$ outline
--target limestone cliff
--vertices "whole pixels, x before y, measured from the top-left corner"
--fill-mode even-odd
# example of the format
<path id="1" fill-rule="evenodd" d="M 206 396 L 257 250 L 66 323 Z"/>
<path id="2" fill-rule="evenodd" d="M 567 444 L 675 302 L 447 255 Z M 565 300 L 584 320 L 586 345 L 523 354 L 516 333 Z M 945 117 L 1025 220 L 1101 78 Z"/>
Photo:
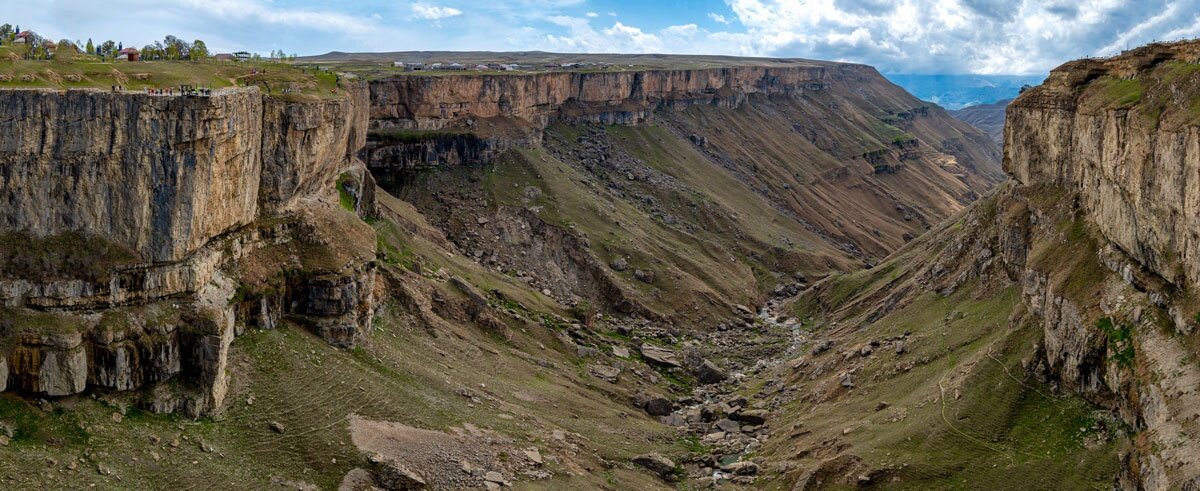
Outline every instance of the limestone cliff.
<path id="1" fill-rule="evenodd" d="M 5 308 L 0 325 L 0 352 L 5 356 L 3 388 L 59 397 L 91 388 L 114 391 L 144 390 L 143 405 L 153 410 L 201 414 L 220 410 L 228 375 L 225 365 L 230 341 L 246 325 L 271 328 L 284 317 L 295 319 L 338 346 L 352 346 L 370 327 L 374 305 L 374 240 L 368 237 L 345 246 L 336 241 L 368 227 L 353 214 L 337 209 L 338 193 L 349 193 L 357 211 L 369 214 L 373 182 L 355 156 L 365 143 L 368 110 L 366 85 L 350 83 L 340 97 L 291 100 L 263 95 L 255 88 L 217 90 L 210 98 L 88 91 L 0 90 L 0 194 L 8 205 L 1 212 L 0 304 Z M 88 268 L 73 271 L 45 263 L 80 254 L 79 250 L 103 250 Z M 264 300 L 258 289 L 271 281 L 275 304 Z M 270 273 L 246 270 L 247 263 L 270 263 Z M 286 265 L 292 276 L 278 280 Z"/>
<path id="2" fill-rule="evenodd" d="M 1146 267 L 1181 289 L 1200 287 L 1200 171 L 1200 128 L 1196 123 L 1192 98 L 1196 96 L 1196 62 L 1200 60 L 1197 44 L 1150 45 L 1109 60 L 1086 60 L 1069 63 L 1053 71 L 1045 84 L 1022 95 L 1009 107 L 1005 169 L 1022 184 L 1051 183 L 1079 191 L 1089 215 L 1107 238 Z"/>
<path id="3" fill-rule="evenodd" d="M 737 66 L 714 68 L 513 74 L 401 75 L 371 81 L 372 135 L 362 158 L 388 188 L 403 185 L 409 171 L 443 165 L 490 165 L 508 150 L 543 147 L 556 124 L 663 127 L 698 153 L 708 165 L 719 167 L 796 222 L 857 261 L 876 261 L 979 196 L 1002 179 L 999 149 L 981 132 L 901 90 L 868 66 L 843 63 L 780 61 L 777 66 Z M 592 153 L 589 149 L 567 149 L 567 160 Z M 610 166 L 612 155 L 596 155 L 600 166 Z M 571 142 L 585 147 L 597 142 Z"/>
<path id="4" fill-rule="evenodd" d="M 1193 356 L 1188 339 L 1200 320 L 1196 293 L 1200 282 L 1200 120 L 1196 113 L 1200 42 L 1148 45 L 1109 59 L 1070 62 L 1053 71 L 1045 84 L 1021 95 L 1008 109 L 1005 168 L 1022 186 L 1061 188 L 1077 201 L 1081 218 L 1095 230 L 1097 244 L 1089 256 L 1111 273 L 1109 282 L 1097 281 L 1094 297 L 1071 294 L 1072 283 L 1046 279 L 1064 267 L 1047 263 L 1031 268 L 1023 284 L 1033 312 L 1045 320 L 1045 367 L 1053 378 L 1105 405 L 1116 408 L 1139 432 L 1136 452 L 1125 459 L 1125 484 L 1148 489 L 1188 488 L 1200 482 L 1199 449 L 1191 435 L 1198 415 L 1194 387 L 1200 373 L 1187 359 Z"/>
<path id="5" fill-rule="evenodd" d="M 78 232 L 102 236 L 135 250 L 148 261 L 176 261 L 219 234 L 251 222 L 256 215 L 261 164 L 258 154 L 263 134 L 263 98 L 254 90 L 228 90 L 206 98 L 165 97 L 86 91 L 5 90 L 0 93 L 0 195 L 6 204 L 0 212 L 0 230 L 27 230 L 39 235 Z"/>
<path id="6" fill-rule="evenodd" d="M 631 123 L 645 120 L 654 109 L 665 106 L 720 103 L 730 107 L 735 106 L 749 94 L 794 94 L 809 90 L 819 90 L 832 81 L 857 81 L 878 76 L 873 68 L 860 65 L 815 62 L 798 66 L 772 67 L 744 67 L 607 72 L 554 72 L 520 75 L 398 76 L 371 84 L 372 124 L 418 130 L 442 129 L 462 119 L 514 118 L 539 129 L 554 120 L 589 120 L 607 123 Z"/>

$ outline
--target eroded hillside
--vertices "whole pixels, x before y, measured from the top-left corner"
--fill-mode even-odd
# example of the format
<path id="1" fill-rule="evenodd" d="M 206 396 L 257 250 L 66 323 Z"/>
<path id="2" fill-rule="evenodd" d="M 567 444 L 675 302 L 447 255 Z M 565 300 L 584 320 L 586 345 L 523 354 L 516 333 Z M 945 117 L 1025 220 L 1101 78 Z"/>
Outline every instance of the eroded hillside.
<path id="1" fill-rule="evenodd" d="M 1195 427 L 1195 331 L 1198 323 L 1194 260 L 1188 259 L 1195 238 L 1197 178 L 1195 102 L 1200 51 L 1195 43 L 1149 45 L 1111 59 L 1070 62 L 1053 71 L 1045 84 L 1024 93 L 1008 107 L 1004 166 L 1014 181 L 870 270 L 828 278 L 790 302 L 789 311 L 804 328 L 805 351 L 763 377 L 769 386 L 786 388 L 769 392 L 770 405 L 791 438 L 771 440 L 762 457 L 787 462 L 781 486 L 808 489 L 847 485 L 897 487 L 1189 489 L 1198 479 Z"/>
<path id="2" fill-rule="evenodd" d="M 804 348 L 799 327 L 776 315 L 779 303 L 826 275 L 871 265 L 971 203 L 1000 180 L 997 151 L 984 134 L 913 98 L 865 66 L 797 61 L 785 66 L 486 76 L 406 76 L 361 82 L 345 77 L 335 96 L 293 101 L 248 88 L 219 90 L 210 97 L 43 90 L 0 91 L 0 119 L 12 129 L 0 137 L 0 196 L 13 205 L 1 211 L 0 346 L 0 469 L 11 486 L 190 487 L 482 487 L 650 489 L 703 480 L 755 487 L 792 474 L 757 457 L 784 438 L 757 384 L 779 355 Z"/>

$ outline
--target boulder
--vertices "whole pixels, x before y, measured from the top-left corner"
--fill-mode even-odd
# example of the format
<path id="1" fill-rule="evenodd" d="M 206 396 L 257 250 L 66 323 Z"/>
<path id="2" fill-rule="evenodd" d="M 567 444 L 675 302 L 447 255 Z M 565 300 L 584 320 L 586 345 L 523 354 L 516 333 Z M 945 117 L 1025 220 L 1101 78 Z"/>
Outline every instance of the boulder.
<path id="1" fill-rule="evenodd" d="M 692 370 L 692 373 L 701 384 L 715 384 L 723 381 L 728 377 L 727 373 L 714 363 L 708 360 L 703 360 L 699 365 Z"/>
<path id="2" fill-rule="evenodd" d="M 621 372 L 621 370 L 615 367 L 601 364 L 593 364 L 589 366 L 589 372 L 596 377 L 612 383 L 616 383 Z"/>
<path id="3" fill-rule="evenodd" d="M 673 482 L 676 478 L 676 466 L 673 461 L 657 453 L 651 453 L 634 457 L 632 461 L 634 464 L 642 467 L 654 473 L 665 480 Z"/>
<path id="4" fill-rule="evenodd" d="M 649 344 L 642 344 L 639 349 L 642 356 L 648 361 L 655 364 L 672 367 L 681 367 L 674 351 L 670 349 L 664 348 Z"/>
<path id="5" fill-rule="evenodd" d="M 729 417 L 732 419 L 747 425 L 756 426 L 764 424 L 767 418 L 768 412 L 764 410 L 743 410 L 734 413 Z"/>
<path id="6" fill-rule="evenodd" d="M 648 399 L 643 406 L 643 408 L 649 415 L 658 416 L 666 416 L 671 414 L 674 410 L 673 405 L 670 400 L 660 397 Z"/>
<path id="7" fill-rule="evenodd" d="M 734 434 L 741 433 L 741 425 L 733 420 L 725 418 L 720 420 L 716 422 L 714 426 L 725 432 Z"/>
<path id="8" fill-rule="evenodd" d="M 378 488 L 372 475 L 367 470 L 360 468 L 353 468 L 344 477 L 339 486 L 337 491 L 370 491 Z"/>
<path id="9" fill-rule="evenodd" d="M 369 459 L 376 465 L 375 480 L 382 489 L 393 490 L 417 490 L 426 488 L 427 484 L 421 476 L 409 470 L 396 460 L 376 457 Z"/>
<path id="10" fill-rule="evenodd" d="M 610 265 L 613 270 L 620 272 L 626 271 L 628 267 L 628 261 L 623 257 L 618 257 L 613 259 Z"/>
<path id="11" fill-rule="evenodd" d="M 634 277 L 638 280 L 648 284 L 653 283 L 655 279 L 655 273 L 651 270 L 647 270 L 637 269 L 634 273 Z"/>
<path id="12" fill-rule="evenodd" d="M 740 462 L 735 462 L 722 467 L 723 471 L 731 473 L 735 475 L 753 475 L 758 473 L 759 469 L 758 465 L 753 462 L 747 461 L 738 461 Z"/>

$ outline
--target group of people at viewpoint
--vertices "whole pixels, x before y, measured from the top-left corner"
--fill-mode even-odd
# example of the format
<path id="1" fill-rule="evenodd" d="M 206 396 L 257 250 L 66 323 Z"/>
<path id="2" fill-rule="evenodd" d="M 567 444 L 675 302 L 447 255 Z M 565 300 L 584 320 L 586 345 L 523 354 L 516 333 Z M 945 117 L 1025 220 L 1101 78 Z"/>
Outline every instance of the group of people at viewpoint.
<path id="1" fill-rule="evenodd" d="M 153 87 L 144 87 L 142 92 L 152 95 L 159 95 L 208 96 L 212 96 L 212 89 L 208 87 L 202 86 L 180 85 L 176 87 L 155 88 Z M 126 91 L 127 87 L 120 85 L 111 85 L 112 92 L 119 92 Z"/>

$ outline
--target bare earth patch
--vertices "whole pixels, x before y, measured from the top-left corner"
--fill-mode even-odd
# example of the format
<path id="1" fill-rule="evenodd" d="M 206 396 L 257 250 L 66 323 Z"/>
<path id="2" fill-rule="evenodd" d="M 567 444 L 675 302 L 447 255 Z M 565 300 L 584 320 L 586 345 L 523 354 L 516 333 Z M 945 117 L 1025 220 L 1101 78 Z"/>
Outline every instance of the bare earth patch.
<path id="1" fill-rule="evenodd" d="M 480 429 L 469 423 L 464 424 L 462 428 L 453 428 L 451 433 L 418 428 L 394 422 L 369 420 L 358 416 L 351 416 L 349 428 L 353 444 L 361 451 L 379 460 L 396 462 L 423 479 L 431 488 L 438 489 L 480 487 L 490 481 L 499 485 L 498 478 L 510 483 L 518 473 L 531 477 L 538 477 L 533 469 L 538 463 L 533 461 L 526 451 L 516 448 L 510 438 L 492 431 Z"/>

